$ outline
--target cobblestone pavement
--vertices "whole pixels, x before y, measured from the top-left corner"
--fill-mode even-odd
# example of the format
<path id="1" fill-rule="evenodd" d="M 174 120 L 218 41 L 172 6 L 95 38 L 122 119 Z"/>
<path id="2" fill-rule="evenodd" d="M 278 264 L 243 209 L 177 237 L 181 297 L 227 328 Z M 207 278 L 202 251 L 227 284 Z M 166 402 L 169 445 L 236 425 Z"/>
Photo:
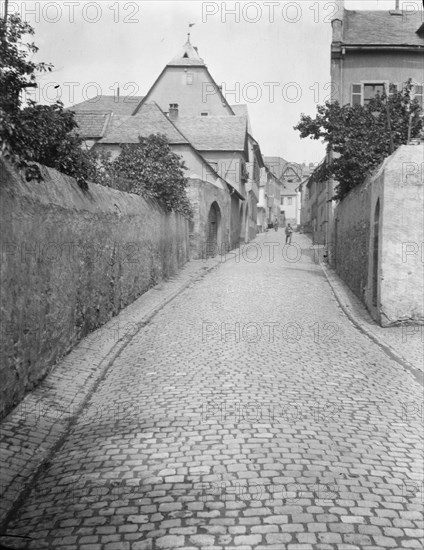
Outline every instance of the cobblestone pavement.
<path id="1" fill-rule="evenodd" d="M 352 325 L 340 309 L 319 266 L 314 264 L 307 239 L 296 234 L 292 248 L 272 245 L 283 238 L 282 230 L 260 236 L 254 245 L 244 247 L 240 258 L 229 255 L 225 262 L 162 309 L 122 350 L 51 460 L 7 528 L 7 533 L 30 537 L 27 549 L 112 550 L 207 549 L 331 550 L 423 548 L 423 537 L 422 388 L 413 376 Z"/>
<path id="2" fill-rule="evenodd" d="M 424 325 L 410 324 L 404 323 L 397 325 L 383 328 L 374 321 L 364 305 L 338 276 L 334 270 L 330 268 L 324 262 L 321 266 L 332 287 L 332 288 L 344 310 L 359 327 L 373 339 L 388 350 L 388 354 L 394 355 L 397 360 L 412 370 L 419 380 L 423 381 L 424 365 L 423 357 L 424 345 Z"/>

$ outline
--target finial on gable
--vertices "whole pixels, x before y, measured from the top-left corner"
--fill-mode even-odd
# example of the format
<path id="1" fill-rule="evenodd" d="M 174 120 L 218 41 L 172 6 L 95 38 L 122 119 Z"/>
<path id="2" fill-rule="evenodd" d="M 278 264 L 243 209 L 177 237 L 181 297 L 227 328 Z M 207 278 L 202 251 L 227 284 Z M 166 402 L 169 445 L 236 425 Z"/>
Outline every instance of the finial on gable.
<path id="1" fill-rule="evenodd" d="M 191 45 L 190 38 L 190 28 L 196 24 L 194 23 L 190 23 L 188 24 L 189 30 L 187 34 L 187 43 L 185 44 Z"/>
<path id="2" fill-rule="evenodd" d="M 182 66 L 196 66 L 204 66 L 204 61 L 200 56 L 196 47 L 191 44 L 190 37 L 191 36 L 190 29 L 196 23 L 189 23 L 188 25 L 187 40 L 179 54 L 172 59 L 168 64 L 173 66 L 177 65 Z"/>

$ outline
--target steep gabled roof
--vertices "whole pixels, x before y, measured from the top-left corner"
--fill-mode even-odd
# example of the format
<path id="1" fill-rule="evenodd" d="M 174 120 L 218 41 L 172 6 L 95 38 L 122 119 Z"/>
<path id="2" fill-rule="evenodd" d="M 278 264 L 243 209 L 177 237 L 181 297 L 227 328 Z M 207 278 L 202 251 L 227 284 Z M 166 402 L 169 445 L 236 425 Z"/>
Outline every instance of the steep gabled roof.
<path id="1" fill-rule="evenodd" d="M 182 132 L 198 151 L 245 151 L 247 136 L 247 122 L 245 117 L 231 116 L 201 116 L 197 117 L 180 117 L 174 121 L 177 127 Z"/>
<path id="2" fill-rule="evenodd" d="M 230 111 L 230 114 L 235 114 L 233 110 L 223 94 L 220 86 L 218 86 L 208 70 L 203 60 L 199 55 L 196 47 L 192 46 L 188 41 L 183 47 L 182 51 L 165 66 L 145 96 L 141 100 L 138 106 L 132 114 L 136 114 L 144 103 L 150 101 L 149 97 L 169 67 L 178 66 L 178 67 L 193 66 L 202 67 L 202 69 L 210 80 L 214 90 L 219 97 L 223 105 L 227 106 Z M 183 57 L 185 53 L 187 53 L 187 57 Z"/>
<path id="3" fill-rule="evenodd" d="M 115 95 L 108 96 L 106 95 L 98 95 L 96 97 L 74 105 L 67 109 L 77 112 L 75 113 L 86 112 L 91 112 L 112 113 L 118 115 L 132 115 L 143 98 L 143 96 L 120 96 L 119 98 Z"/>
<path id="4" fill-rule="evenodd" d="M 120 124 L 111 129 L 101 141 L 100 143 L 105 144 L 138 143 L 138 137 L 148 137 L 149 135 L 159 133 L 165 135 L 170 144 L 183 144 L 188 142 L 164 114 L 158 106 L 154 103 L 146 103 L 141 108 L 139 112 L 133 116 L 125 117 Z"/>
<path id="5" fill-rule="evenodd" d="M 401 46 L 420 46 L 424 47 L 424 37 L 417 33 L 424 21 L 423 11 L 411 11 L 399 12 L 398 16 L 394 12 L 382 11 L 363 11 L 345 10 L 343 21 L 343 33 L 342 43 L 345 45 L 352 45 Z"/>

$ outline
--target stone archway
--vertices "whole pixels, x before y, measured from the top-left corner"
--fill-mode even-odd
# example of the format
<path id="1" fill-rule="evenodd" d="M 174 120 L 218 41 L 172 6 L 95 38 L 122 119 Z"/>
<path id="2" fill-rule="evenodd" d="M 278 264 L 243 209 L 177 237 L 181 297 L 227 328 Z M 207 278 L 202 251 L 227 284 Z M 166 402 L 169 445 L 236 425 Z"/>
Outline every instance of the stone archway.
<path id="1" fill-rule="evenodd" d="M 221 212 L 218 204 L 215 200 L 212 204 L 209 211 L 206 229 L 206 253 L 207 257 L 214 257 L 218 254 L 221 244 L 222 240 L 221 235 Z"/>

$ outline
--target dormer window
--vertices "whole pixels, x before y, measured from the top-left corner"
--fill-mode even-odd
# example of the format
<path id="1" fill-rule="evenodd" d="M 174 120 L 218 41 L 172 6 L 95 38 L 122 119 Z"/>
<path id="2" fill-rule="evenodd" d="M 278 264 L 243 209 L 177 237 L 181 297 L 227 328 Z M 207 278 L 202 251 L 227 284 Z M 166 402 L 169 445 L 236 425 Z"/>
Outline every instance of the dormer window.
<path id="1" fill-rule="evenodd" d="M 209 115 L 208 111 L 204 111 L 200 113 L 202 117 L 203 116 L 208 116 Z"/>

